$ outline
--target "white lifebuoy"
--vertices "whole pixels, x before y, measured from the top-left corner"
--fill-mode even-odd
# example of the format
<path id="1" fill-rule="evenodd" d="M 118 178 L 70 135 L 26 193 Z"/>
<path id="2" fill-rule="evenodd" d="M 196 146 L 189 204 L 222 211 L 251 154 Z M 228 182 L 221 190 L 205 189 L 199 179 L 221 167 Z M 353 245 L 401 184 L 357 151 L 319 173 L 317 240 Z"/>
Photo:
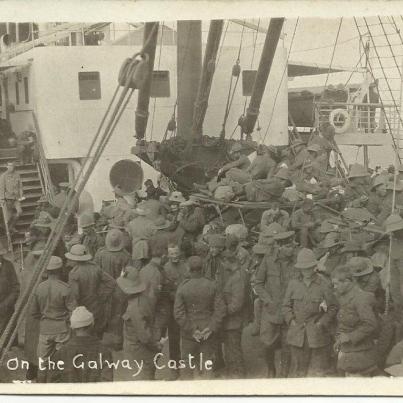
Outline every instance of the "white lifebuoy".
<path id="1" fill-rule="evenodd" d="M 351 122 L 351 119 L 349 114 L 347 110 L 345 109 L 338 108 L 333 110 L 332 111 L 329 116 L 329 120 L 331 125 L 335 128 L 335 132 L 338 134 L 341 134 L 346 132 L 350 126 Z"/>

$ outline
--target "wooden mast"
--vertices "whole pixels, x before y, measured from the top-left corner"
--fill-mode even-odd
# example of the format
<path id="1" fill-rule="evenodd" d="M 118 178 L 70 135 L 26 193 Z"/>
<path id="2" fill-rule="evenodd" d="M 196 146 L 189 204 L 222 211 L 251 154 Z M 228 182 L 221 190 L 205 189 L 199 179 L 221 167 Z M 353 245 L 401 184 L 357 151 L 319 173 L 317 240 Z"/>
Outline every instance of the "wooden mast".
<path id="1" fill-rule="evenodd" d="M 264 45 L 252 92 L 248 108 L 245 116 L 241 118 L 239 122 L 240 124 L 242 133 L 251 134 L 253 131 L 259 112 L 260 106 L 274 57 L 284 22 L 284 18 L 272 18 L 270 21 L 269 27 L 267 32 Z"/>
<path id="2" fill-rule="evenodd" d="M 151 85 L 152 79 L 152 73 L 154 69 L 154 64 L 159 28 L 159 22 L 149 22 L 145 24 L 143 38 L 144 53 L 148 54 L 149 58 L 149 74 L 144 84 L 143 88 L 138 91 L 138 97 L 137 108 L 135 114 L 135 126 L 136 138 L 143 139 L 145 136 L 149 113 L 148 111 L 149 107 Z"/>
<path id="3" fill-rule="evenodd" d="M 183 20 L 177 22 L 177 136 L 187 138 L 191 135 L 193 120 L 193 112 L 201 73 L 202 57 L 202 25 L 200 20 L 190 21 Z"/>
<path id="4" fill-rule="evenodd" d="M 188 145 L 190 148 L 194 140 L 202 136 L 202 130 L 204 119 L 206 114 L 211 87 L 215 69 L 215 64 L 223 28 L 224 22 L 223 20 L 211 20 L 203 63 L 201 75 L 198 87 L 197 96 L 194 108 L 192 130 Z"/>

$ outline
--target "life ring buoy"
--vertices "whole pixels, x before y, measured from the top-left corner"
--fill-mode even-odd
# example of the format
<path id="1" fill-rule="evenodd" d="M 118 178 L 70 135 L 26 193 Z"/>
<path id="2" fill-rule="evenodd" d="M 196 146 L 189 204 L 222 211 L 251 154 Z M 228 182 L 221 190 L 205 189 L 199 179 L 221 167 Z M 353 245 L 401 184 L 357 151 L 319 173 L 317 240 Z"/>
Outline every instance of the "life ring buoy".
<path id="1" fill-rule="evenodd" d="M 333 110 L 332 111 L 329 116 L 329 121 L 330 123 L 335 129 L 336 134 L 341 134 L 346 132 L 349 128 L 351 123 L 351 119 L 349 114 L 347 110 L 345 109 L 338 108 Z"/>

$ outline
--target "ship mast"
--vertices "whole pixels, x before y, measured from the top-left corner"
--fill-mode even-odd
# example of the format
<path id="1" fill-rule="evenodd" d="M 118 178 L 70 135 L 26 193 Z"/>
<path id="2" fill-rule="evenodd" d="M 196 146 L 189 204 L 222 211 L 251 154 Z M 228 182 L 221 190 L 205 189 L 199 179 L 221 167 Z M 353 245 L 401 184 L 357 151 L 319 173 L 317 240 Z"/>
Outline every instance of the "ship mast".
<path id="1" fill-rule="evenodd" d="M 241 117 L 239 121 L 241 128 L 241 138 L 243 137 L 243 133 L 248 134 L 252 134 L 259 112 L 260 106 L 274 57 L 284 22 L 284 18 L 271 18 L 266 36 L 264 45 L 251 96 L 248 109 L 247 107 L 246 115 Z"/>
<path id="2" fill-rule="evenodd" d="M 148 111 L 149 107 L 151 85 L 152 79 L 152 73 L 154 69 L 154 64 L 159 28 L 159 22 L 147 22 L 145 24 L 143 38 L 143 47 L 144 53 L 148 54 L 149 60 L 149 73 L 142 88 L 138 92 L 138 97 L 137 108 L 135 114 L 135 126 L 136 138 L 143 139 L 145 136 L 149 113 Z"/>
<path id="3" fill-rule="evenodd" d="M 190 136 L 192 130 L 193 120 L 193 112 L 201 73 L 202 61 L 202 26 L 200 20 L 192 21 L 184 21 L 177 21 L 177 97 L 178 119 L 177 134 L 179 137 L 186 138 Z"/>
<path id="4" fill-rule="evenodd" d="M 188 148 L 190 148 L 194 140 L 202 136 L 202 130 L 204 119 L 206 114 L 211 87 L 214 74 L 217 55 L 223 28 L 224 20 L 211 20 L 203 63 L 201 75 L 198 88 L 196 101 L 194 107 L 193 122 L 190 139 L 189 138 Z"/>

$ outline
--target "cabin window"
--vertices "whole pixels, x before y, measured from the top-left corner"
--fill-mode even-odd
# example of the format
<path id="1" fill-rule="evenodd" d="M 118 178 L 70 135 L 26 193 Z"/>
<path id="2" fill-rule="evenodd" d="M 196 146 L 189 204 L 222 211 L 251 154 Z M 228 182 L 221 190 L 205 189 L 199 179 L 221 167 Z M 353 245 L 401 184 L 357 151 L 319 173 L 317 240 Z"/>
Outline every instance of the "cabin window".
<path id="1" fill-rule="evenodd" d="M 243 70 L 242 73 L 242 90 L 243 96 L 251 96 L 252 94 L 253 87 L 255 80 L 257 72 L 257 70 Z"/>
<path id="2" fill-rule="evenodd" d="M 25 100 L 25 104 L 29 104 L 29 90 L 28 81 L 28 77 L 24 77 L 24 88 Z"/>
<path id="3" fill-rule="evenodd" d="M 16 105 L 20 105 L 20 100 L 19 87 L 19 83 L 17 80 L 15 83 L 15 95 Z"/>
<path id="4" fill-rule="evenodd" d="M 94 100 L 101 99 L 100 72 L 78 72 L 79 88 L 79 94 L 80 100 Z"/>
<path id="5" fill-rule="evenodd" d="M 152 79 L 150 93 L 150 97 L 155 98 L 163 98 L 170 97 L 170 80 L 169 71 L 152 71 Z"/>

